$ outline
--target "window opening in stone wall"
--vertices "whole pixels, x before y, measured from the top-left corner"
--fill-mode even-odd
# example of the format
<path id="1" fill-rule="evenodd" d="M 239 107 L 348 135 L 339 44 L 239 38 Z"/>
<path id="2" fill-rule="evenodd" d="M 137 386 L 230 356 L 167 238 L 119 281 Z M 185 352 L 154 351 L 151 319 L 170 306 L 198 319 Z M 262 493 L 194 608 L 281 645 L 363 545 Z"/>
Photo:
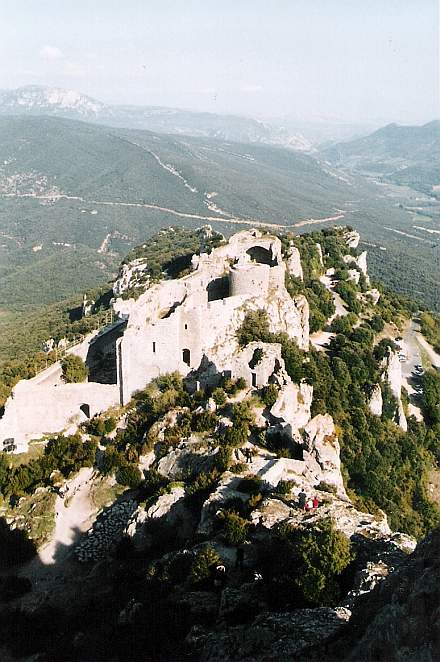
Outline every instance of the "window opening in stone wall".
<path id="1" fill-rule="evenodd" d="M 154 340 L 152 344 L 153 348 L 153 353 L 156 353 L 156 343 Z"/>
<path id="2" fill-rule="evenodd" d="M 183 361 L 186 365 L 190 366 L 190 350 L 188 349 L 183 349 L 182 354 Z"/>
<path id="3" fill-rule="evenodd" d="M 87 418 L 90 418 L 90 405 L 85 403 L 80 406 L 80 410 L 84 413 Z"/>

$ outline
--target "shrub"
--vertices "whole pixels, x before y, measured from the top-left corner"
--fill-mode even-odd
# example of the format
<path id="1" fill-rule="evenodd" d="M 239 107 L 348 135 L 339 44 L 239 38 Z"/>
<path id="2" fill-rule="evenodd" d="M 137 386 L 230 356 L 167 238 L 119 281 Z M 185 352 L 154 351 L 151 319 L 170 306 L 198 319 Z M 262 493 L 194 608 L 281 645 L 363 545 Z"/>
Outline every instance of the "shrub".
<path id="1" fill-rule="evenodd" d="M 223 533 L 227 544 L 236 546 L 240 545 L 245 541 L 249 531 L 250 523 L 235 512 L 225 512 L 223 511 L 221 515 L 221 519 L 223 523 Z"/>
<path id="2" fill-rule="evenodd" d="M 238 378 L 235 384 L 237 391 L 240 391 L 246 388 L 247 387 L 247 383 L 245 379 L 243 377 L 239 377 L 241 378 Z"/>
<path id="3" fill-rule="evenodd" d="M 202 472 L 198 474 L 196 478 L 192 482 L 186 486 L 186 494 L 189 496 L 193 496 L 200 493 L 207 494 L 213 489 L 218 479 L 219 475 L 218 471 L 215 469 L 208 473 Z"/>
<path id="4" fill-rule="evenodd" d="M 244 424 L 251 425 L 254 423 L 255 417 L 252 405 L 248 400 L 244 400 L 244 401 L 234 404 L 232 408 L 232 418 L 234 423 L 242 425 Z"/>
<path id="5" fill-rule="evenodd" d="M 247 314 L 242 324 L 237 333 L 239 343 L 241 346 L 245 346 L 251 342 L 260 340 L 265 341 L 270 334 L 268 316 L 265 310 L 260 309 L 256 311 L 252 311 Z"/>
<path id="6" fill-rule="evenodd" d="M 361 305 L 356 295 L 358 290 L 355 284 L 351 282 L 341 281 L 336 285 L 335 289 L 340 295 L 344 301 L 348 308 L 348 310 L 354 313 L 359 314 L 361 310 Z"/>
<path id="7" fill-rule="evenodd" d="M 210 579 L 213 570 L 217 565 L 221 563 L 221 559 L 217 552 L 212 547 L 208 546 L 199 551 L 196 556 L 191 567 L 190 577 L 193 584 L 200 584 Z"/>
<path id="8" fill-rule="evenodd" d="M 369 321 L 369 323 L 371 327 L 375 332 L 380 333 L 383 329 L 385 324 L 384 321 L 380 315 L 376 314 Z"/>
<path id="9" fill-rule="evenodd" d="M 196 518 L 200 516 L 201 509 L 205 501 L 209 496 L 217 487 L 218 481 L 220 475 L 218 470 L 215 468 L 208 473 L 202 472 L 197 475 L 195 479 L 185 485 L 186 498 L 185 501 L 189 508 Z"/>
<path id="10" fill-rule="evenodd" d="M 124 455 L 116 449 L 114 445 L 110 445 L 106 447 L 103 458 L 102 465 L 100 470 L 103 475 L 109 475 L 113 473 L 119 469 L 124 465 L 125 461 Z"/>
<path id="11" fill-rule="evenodd" d="M 223 439 L 225 444 L 234 447 L 238 447 L 244 444 L 247 440 L 249 433 L 249 429 L 248 425 L 244 424 L 239 424 L 224 428 L 223 434 Z"/>
<path id="12" fill-rule="evenodd" d="M 242 493 L 255 494 L 261 491 L 262 486 L 263 482 L 259 476 L 255 475 L 249 475 L 241 480 L 237 486 L 237 490 Z"/>
<path id="13" fill-rule="evenodd" d="M 296 484 L 295 481 L 289 481 L 281 480 L 276 487 L 276 493 L 282 495 L 286 495 L 290 493 L 293 488 Z"/>
<path id="14" fill-rule="evenodd" d="M 220 388 L 215 388 L 212 394 L 212 397 L 217 406 L 222 406 L 226 403 L 227 399 L 226 393 L 225 393 L 224 389 Z"/>
<path id="15" fill-rule="evenodd" d="M 398 411 L 398 407 L 399 407 L 397 398 L 394 395 L 388 382 L 382 382 L 381 387 L 383 403 L 382 414 L 382 420 L 386 420 L 395 421 Z"/>
<path id="16" fill-rule="evenodd" d="M 86 381 L 88 376 L 88 369 L 82 359 L 75 355 L 66 355 L 61 362 L 62 376 L 66 383 L 77 383 Z"/>
<path id="17" fill-rule="evenodd" d="M 300 565 L 296 583 L 307 603 L 315 605 L 332 605 L 339 599 L 340 591 L 336 579 L 353 559 L 349 539 L 342 533 L 336 530 L 332 521 L 328 519 L 322 521 L 317 529 L 300 532 L 297 547 L 298 556 Z"/>
<path id="18" fill-rule="evenodd" d="M 347 315 L 341 316 L 337 316 L 333 321 L 330 328 L 333 333 L 339 333 L 347 335 L 351 332 L 354 325 L 358 319 L 357 315 L 354 313 L 348 313 Z"/>
<path id="19" fill-rule="evenodd" d="M 166 489 L 169 484 L 168 478 L 164 476 L 156 469 L 150 468 L 144 472 L 144 480 L 142 486 L 142 498 L 147 499 L 152 497 L 162 492 Z"/>
<path id="20" fill-rule="evenodd" d="M 275 403 L 278 397 L 278 393 L 279 393 L 278 389 L 275 384 L 269 384 L 264 386 L 261 393 L 261 399 L 266 406 L 270 409 Z"/>
<path id="21" fill-rule="evenodd" d="M 97 416 L 95 416 L 87 422 L 86 427 L 87 432 L 92 435 L 102 437 L 105 433 L 105 424 L 103 419 Z"/>
<path id="22" fill-rule="evenodd" d="M 117 421 L 114 417 L 110 417 L 104 420 L 104 433 L 107 434 L 111 433 L 111 432 L 116 429 Z"/>
<path id="23" fill-rule="evenodd" d="M 242 376 L 235 381 L 228 377 L 222 379 L 221 385 L 225 392 L 230 395 L 235 395 L 238 391 L 242 390 L 247 387 L 247 382 Z"/>
<path id="24" fill-rule="evenodd" d="M 440 423 L 440 373 L 430 370 L 425 373 L 422 378 L 423 394 L 423 400 L 422 404 L 423 412 L 428 422 L 432 424 L 436 424 Z"/>
<path id="25" fill-rule="evenodd" d="M 242 462 L 238 462 L 234 464 L 229 468 L 230 471 L 236 474 L 240 474 L 246 471 L 247 469 L 247 464 Z"/>
<path id="26" fill-rule="evenodd" d="M 200 432 L 213 432 L 217 424 L 218 420 L 214 412 L 204 411 L 204 412 L 193 414 L 191 422 L 191 427 L 193 431 Z"/>
<path id="27" fill-rule="evenodd" d="M 337 492 L 336 486 L 332 484 L 330 484 L 324 481 L 321 481 L 316 487 L 317 490 L 334 494 L 338 493 Z"/>
<path id="28" fill-rule="evenodd" d="M 126 486 L 132 489 L 139 487 L 142 481 L 142 475 L 139 469 L 136 465 L 130 464 L 127 463 L 118 470 L 116 474 L 116 479 L 119 484 Z"/>
<path id="29" fill-rule="evenodd" d="M 223 472 L 229 469 L 232 461 L 232 447 L 225 445 L 219 446 L 219 448 L 215 456 L 215 467 L 219 472 Z"/>

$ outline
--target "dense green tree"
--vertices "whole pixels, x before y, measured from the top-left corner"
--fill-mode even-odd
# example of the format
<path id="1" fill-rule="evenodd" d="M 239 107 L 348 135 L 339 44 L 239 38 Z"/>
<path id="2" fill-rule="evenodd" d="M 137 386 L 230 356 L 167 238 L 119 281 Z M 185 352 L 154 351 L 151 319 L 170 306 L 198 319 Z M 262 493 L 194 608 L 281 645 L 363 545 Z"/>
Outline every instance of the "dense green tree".
<path id="1" fill-rule="evenodd" d="M 66 383 L 77 383 L 86 381 L 88 376 L 88 369 L 83 360 L 79 356 L 73 355 L 66 355 L 61 362 L 62 374 L 63 378 Z"/>
<path id="2" fill-rule="evenodd" d="M 298 534 L 297 553 L 299 564 L 298 575 L 296 579 L 296 585 L 300 590 L 305 601 L 313 605 L 330 605 L 335 604 L 340 596 L 340 590 L 337 579 L 353 559 L 349 540 L 344 534 L 337 530 L 331 519 L 320 521 L 318 526 L 310 530 L 303 531 Z"/>

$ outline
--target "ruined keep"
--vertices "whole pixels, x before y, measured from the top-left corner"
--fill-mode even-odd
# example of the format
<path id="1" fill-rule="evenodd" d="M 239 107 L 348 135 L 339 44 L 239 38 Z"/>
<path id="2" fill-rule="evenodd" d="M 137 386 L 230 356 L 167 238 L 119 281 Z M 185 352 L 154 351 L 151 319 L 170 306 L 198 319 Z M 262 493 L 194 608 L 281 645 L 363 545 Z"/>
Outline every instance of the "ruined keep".
<path id="1" fill-rule="evenodd" d="M 291 297 L 285 287 L 286 264 L 283 260 L 280 239 L 253 229 L 234 234 L 227 243 L 207 253 L 192 256 L 192 273 L 179 279 L 162 281 L 146 289 L 137 300 L 117 298 L 112 305 L 118 321 L 103 333 L 93 334 L 73 351 L 83 357 L 90 369 L 89 382 L 81 384 L 64 384 L 59 364 L 52 366 L 33 379 L 18 382 L 6 404 L 4 414 L 0 421 L 0 448 L 13 444 L 17 452 L 26 450 L 28 441 L 45 435 L 74 429 L 79 423 L 113 405 L 126 404 L 135 392 L 143 388 L 156 376 L 175 371 L 202 383 L 212 382 L 226 374 L 233 378 L 244 377 L 250 386 L 262 385 L 266 374 L 274 369 L 273 357 L 267 352 L 255 371 L 250 368 L 248 352 L 240 350 L 236 334 L 248 311 L 262 309 L 267 311 L 271 330 L 285 333 L 294 338 L 302 349 L 309 349 L 309 309 L 307 300 L 303 296 Z M 106 358 L 107 366 L 105 379 L 95 368 L 97 354 Z M 119 294 L 117 281 L 113 292 Z M 124 279 L 130 278 L 129 269 Z"/>

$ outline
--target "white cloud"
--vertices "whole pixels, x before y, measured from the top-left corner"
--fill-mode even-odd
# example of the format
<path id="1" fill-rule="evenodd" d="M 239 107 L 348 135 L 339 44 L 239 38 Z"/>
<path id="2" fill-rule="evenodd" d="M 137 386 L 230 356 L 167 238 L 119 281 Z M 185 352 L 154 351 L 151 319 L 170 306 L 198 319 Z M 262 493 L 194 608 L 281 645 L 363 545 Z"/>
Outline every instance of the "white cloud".
<path id="1" fill-rule="evenodd" d="M 263 87 L 261 85 L 255 84 L 248 84 L 241 87 L 241 91 L 245 93 L 255 93 L 263 91 Z"/>
<path id="2" fill-rule="evenodd" d="M 40 49 L 39 54 L 41 58 L 48 60 L 56 60 L 60 59 L 64 57 L 63 53 L 58 47 L 46 45 Z"/>

